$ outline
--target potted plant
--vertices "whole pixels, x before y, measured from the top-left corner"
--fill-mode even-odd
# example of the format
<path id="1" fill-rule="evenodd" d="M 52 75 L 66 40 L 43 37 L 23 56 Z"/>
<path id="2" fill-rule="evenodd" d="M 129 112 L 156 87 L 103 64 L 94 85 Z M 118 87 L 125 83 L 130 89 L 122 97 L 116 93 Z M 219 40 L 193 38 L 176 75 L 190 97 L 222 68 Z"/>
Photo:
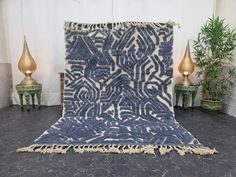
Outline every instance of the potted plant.
<path id="1" fill-rule="evenodd" d="M 207 22 L 201 28 L 197 40 L 195 40 L 193 45 L 194 51 L 194 55 L 196 63 L 199 69 L 198 75 L 201 79 L 200 80 L 200 84 L 202 87 L 202 91 L 201 108 L 212 111 L 219 111 L 222 109 L 223 97 L 231 92 L 230 90 L 234 84 L 236 79 L 236 72 L 232 65 L 232 60 L 233 52 L 235 48 L 236 44 L 236 32 L 229 27 L 228 24 L 225 24 L 225 20 L 218 17 L 209 18 Z"/>

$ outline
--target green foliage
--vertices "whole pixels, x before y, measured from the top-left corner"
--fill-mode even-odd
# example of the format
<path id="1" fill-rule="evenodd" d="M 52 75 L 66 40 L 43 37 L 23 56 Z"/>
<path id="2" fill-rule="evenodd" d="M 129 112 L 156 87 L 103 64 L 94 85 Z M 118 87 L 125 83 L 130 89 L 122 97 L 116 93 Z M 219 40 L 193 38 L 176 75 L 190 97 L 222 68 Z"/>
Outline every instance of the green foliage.
<path id="1" fill-rule="evenodd" d="M 223 96 L 228 94 L 236 79 L 236 73 L 235 69 L 232 69 L 232 58 L 233 52 L 236 46 L 236 32 L 233 30 L 231 30 L 224 20 L 214 16 L 211 18 L 209 18 L 207 22 L 202 26 L 199 34 L 198 35 L 198 39 L 194 41 L 194 45 L 193 45 L 196 64 L 199 68 L 198 76 L 203 76 L 200 82 L 203 88 L 202 93 L 203 91 L 203 98 L 209 100 L 222 100 Z"/>

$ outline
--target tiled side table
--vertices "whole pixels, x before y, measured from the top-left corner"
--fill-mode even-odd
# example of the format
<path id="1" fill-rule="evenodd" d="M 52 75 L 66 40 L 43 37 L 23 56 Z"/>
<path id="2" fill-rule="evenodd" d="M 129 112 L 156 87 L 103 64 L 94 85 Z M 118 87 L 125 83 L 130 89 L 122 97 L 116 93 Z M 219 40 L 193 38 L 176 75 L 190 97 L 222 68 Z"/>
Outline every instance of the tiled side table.
<path id="1" fill-rule="evenodd" d="M 25 107 L 29 113 L 30 109 L 30 97 L 32 100 L 32 105 L 34 109 L 35 107 L 35 96 L 36 96 L 38 104 L 39 110 L 41 107 L 41 98 L 42 86 L 41 84 L 27 85 L 18 84 L 17 86 L 16 84 L 16 89 L 19 95 L 20 99 L 21 109 L 23 111 Z M 24 99 L 26 104 L 24 106 Z"/>
<path id="2" fill-rule="evenodd" d="M 192 97 L 192 107 L 194 107 L 195 100 L 196 94 L 198 90 L 198 85 L 185 86 L 184 86 L 177 84 L 175 86 L 176 102 L 176 106 L 178 106 L 178 103 L 180 94 L 182 94 L 182 108 L 183 106 L 186 110 L 188 108 L 190 97 Z"/>

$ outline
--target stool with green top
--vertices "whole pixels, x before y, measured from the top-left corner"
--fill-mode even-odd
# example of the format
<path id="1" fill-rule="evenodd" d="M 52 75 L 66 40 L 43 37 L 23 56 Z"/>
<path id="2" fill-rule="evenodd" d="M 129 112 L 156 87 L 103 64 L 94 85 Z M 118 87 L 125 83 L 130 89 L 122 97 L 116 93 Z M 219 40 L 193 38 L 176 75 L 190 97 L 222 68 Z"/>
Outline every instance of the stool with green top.
<path id="1" fill-rule="evenodd" d="M 190 106 L 194 107 L 195 99 L 197 93 L 198 87 L 198 85 L 196 85 L 184 86 L 180 84 L 176 84 L 175 86 L 176 102 L 176 106 L 178 106 L 179 98 L 180 94 L 182 94 L 182 107 L 184 107 L 184 109 L 187 109 L 189 104 L 190 98 L 191 96 L 192 100 L 192 105 Z"/>
<path id="2" fill-rule="evenodd" d="M 34 109 L 35 107 L 35 97 L 36 97 L 39 110 L 41 107 L 41 99 L 42 85 L 37 83 L 37 84 L 28 85 L 20 84 L 16 85 L 16 89 L 19 95 L 20 99 L 21 109 L 23 111 L 25 107 L 29 113 L 30 110 L 30 98 L 32 101 L 32 105 Z M 24 103 L 25 101 L 25 105 Z"/>

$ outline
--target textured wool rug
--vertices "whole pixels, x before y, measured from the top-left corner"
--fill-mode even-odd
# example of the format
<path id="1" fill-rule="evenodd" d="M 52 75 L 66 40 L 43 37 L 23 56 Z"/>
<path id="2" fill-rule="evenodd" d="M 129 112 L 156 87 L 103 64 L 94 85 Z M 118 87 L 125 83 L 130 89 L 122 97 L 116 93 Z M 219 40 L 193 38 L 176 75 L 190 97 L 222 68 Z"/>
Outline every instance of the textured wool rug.
<path id="1" fill-rule="evenodd" d="M 173 72 L 172 63 L 173 27 L 170 23 L 152 23 L 130 22 L 99 24 L 82 24 L 65 22 L 66 61 L 63 116 L 37 139 L 35 140 L 31 146 L 17 149 L 18 152 L 64 153 L 71 148 L 77 153 L 90 152 L 137 153 L 141 152 L 151 154 L 156 150 L 162 155 L 174 150 L 181 155 L 188 153 L 193 153 L 203 155 L 216 153 L 216 150 L 205 147 L 175 120 L 172 101 L 172 84 Z"/>

